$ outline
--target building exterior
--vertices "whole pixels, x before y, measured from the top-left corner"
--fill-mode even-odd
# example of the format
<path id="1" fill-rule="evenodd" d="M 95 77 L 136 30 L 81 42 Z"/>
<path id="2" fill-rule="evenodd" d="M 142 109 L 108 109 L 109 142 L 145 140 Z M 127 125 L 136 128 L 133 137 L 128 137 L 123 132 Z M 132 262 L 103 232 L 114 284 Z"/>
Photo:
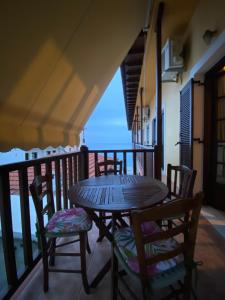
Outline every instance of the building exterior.
<path id="1" fill-rule="evenodd" d="M 159 1 L 155 1 L 152 8 L 150 24 L 144 38 L 144 49 L 140 77 L 136 93 L 137 97 L 132 98 L 125 92 L 126 103 L 127 107 L 131 104 L 134 98 L 136 103 L 128 120 L 128 124 L 133 132 L 133 140 L 135 144 L 150 145 L 162 143 L 162 174 L 166 175 L 167 164 L 185 164 L 196 169 L 198 173 L 195 186 L 195 191 L 204 190 L 206 197 L 206 201 L 216 207 L 224 210 L 225 177 L 224 173 L 225 155 L 225 145 L 224 141 L 225 133 L 225 125 L 224 116 L 225 101 L 224 97 L 225 93 L 224 67 L 225 57 L 225 2 L 220 0 L 213 1 L 207 0 L 199 1 L 163 1 L 163 10 L 161 14 L 161 96 L 161 117 L 157 117 L 157 67 L 157 39 L 156 27 L 159 10 Z M 162 128 L 162 134 L 161 141 L 157 141 L 157 121 L 161 122 Z M 129 78 L 122 73 L 124 81 L 124 86 L 129 84 Z M 129 67 L 125 58 L 122 68 Z M 146 116 L 146 109 L 149 113 Z"/>
<path id="2" fill-rule="evenodd" d="M 32 242 L 35 232 L 35 217 L 34 210 L 30 205 L 29 185 L 34 176 L 45 174 L 54 175 L 54 180 L 56 195 L 56 209 L 68 208 L 71 204 L 68 198 L 68 189 L 80 180 L 88 178 L 90 170 L 93 176 L 99 151 L 89 151 L 84 148 L 77 152 L 69 146 L 66 154 L 52 155 L 58 145 L 79 145 L 80 134 L 87 120 L 115 72 L 121 64 L 128 126 L 132 133 L 134 149 L 122 150 L 105 150 L 100 154 L 105 159 L 112 157 L 116 159 L 122 157 L 124 165 L 123 173 L 130 173 L 128 162 L 131 161 L 132 170 L 134 175 L 138 174 L 137 159 L 142 164 L 142 175 L 150 175 L 160 180 L 166 173 L 167 164 L 184 164 L 198 171 L 194 192 L 204 190 L 205 202 L 224 210 L 225 176 L 225 0 L 191 0 L 187 1 L 173 0 L 139 0 L 109 1 L 101 0 L 53 1 L 24 1 L 3 1 L 0 12 L 1 20 L 0 34 L 1 38 L 0 73 L 0 151 L 8 151 L 16 147 L 23 150 L 28 161 L 0 165 L 0 213 L 2 248 L 1 252 L 4 281 L 0 289 L 0 295 L 9 298 L 37 263 L 40 258 L 40 253 L 36 253 L 32 247 Z M 17 266 L 14 245 L 19 234 L 23 241 L 23 250 L 22 269 Z M 44 149 L 50 145 L 43 154 L 48 157 L 38 158 L 37 150 L 31 150 L 31 159 L 29 149 Z M 89 154 L 93 154 L 92 165 L 88 165 Z"/>

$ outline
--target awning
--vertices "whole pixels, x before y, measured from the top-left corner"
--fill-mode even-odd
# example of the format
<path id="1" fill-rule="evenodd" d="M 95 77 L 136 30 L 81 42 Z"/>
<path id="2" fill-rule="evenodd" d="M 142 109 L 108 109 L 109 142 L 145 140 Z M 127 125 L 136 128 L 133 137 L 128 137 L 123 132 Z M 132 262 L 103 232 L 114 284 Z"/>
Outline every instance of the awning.
<path id="1" fill-rule="evenodd" d="M 69 145 L 79 144 L 79 134 L 102 94 L 144 25 L 148 0 L 116 0 L 112 1 L 98 0 L 88 0 L 64 1 L 59 0 L 23 1 L 6 1 L 1 3 L 0 18 L 1 22 L 0 31 L 1 42 L 0 51 L 0 151 L 5 151 L 14 147 L 29 149 L 33 147 L 43 148 L 49 146 Z"/>

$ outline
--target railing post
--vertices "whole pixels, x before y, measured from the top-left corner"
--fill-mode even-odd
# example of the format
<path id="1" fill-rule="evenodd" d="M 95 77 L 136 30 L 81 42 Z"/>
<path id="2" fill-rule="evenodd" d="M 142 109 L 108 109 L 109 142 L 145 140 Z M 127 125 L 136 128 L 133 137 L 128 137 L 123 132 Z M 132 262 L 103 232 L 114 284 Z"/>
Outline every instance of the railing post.
<path id="1" fill-rule="evenodd" d="M 80 152 L 79 167 L 79 180 L 81 180 L 89 178 L 89 151 L 87 146 L 83 145 L 80 148 Z"/>
<path id="2" fill-rule="evenodd" d="M 8 285 L 15 286 L 17 282 L 17 270 L 16 265 L 14 245 L 13 228 L 12 220 L 11 205 L 10 192 L 9 173 L 1 170 L 0 177 L 0 202 L 1 222 L 2 238 L 5 267 Z"/>
<path id="3" fill-rule="evenodd" d="M 156 156 L 156 160 L 159 165 L 155 171 L 156 171 L 155 176 L 157 179 L 161 180 L 161 176 L 162 154 L 162 80 L 161 75 L 162 77 L 162 70 L 161 72 L 162 66 L 161 56 L 162 34 L 162 20 L 164 7 L 164 3 L 160 1 L 158 8 L 158 12 L 157 16 L 155 32 L 156 32 L 156 101 L 157 129 L 157 144 L 158 146 Z"/>
<path id="4" fill-rule="evenodd" d="M 159 145 L 155 145 L 154 148 L 154 177 L 159 180 L 161 180 L 161 154 L 160 147 Z"/>

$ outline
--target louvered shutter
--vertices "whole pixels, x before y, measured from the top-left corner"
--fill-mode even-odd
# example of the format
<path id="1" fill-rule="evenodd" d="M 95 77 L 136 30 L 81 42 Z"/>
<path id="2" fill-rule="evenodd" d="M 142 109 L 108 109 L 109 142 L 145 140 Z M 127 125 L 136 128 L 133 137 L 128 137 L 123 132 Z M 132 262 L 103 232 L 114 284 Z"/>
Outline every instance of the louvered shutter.
<path id="1" fill-rule="evenodd" d="M 180 94 L 180 165 L 185 165 L 189 167 L 190 168 L 192 168 L 193 164 L 193 110 L 192 112 L 193 106 L 193 80 L 190 80 L 185 86 L 182 90 Z"/>

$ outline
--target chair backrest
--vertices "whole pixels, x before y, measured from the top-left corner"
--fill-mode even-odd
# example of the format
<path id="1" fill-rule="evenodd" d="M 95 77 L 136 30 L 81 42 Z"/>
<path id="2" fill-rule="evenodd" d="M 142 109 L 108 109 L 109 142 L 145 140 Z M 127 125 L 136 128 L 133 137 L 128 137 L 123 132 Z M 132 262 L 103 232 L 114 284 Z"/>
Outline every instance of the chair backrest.
<path id="1" fill-rule="evenodd" d="M 36 212 L 37 216 L 38 226 L 38 230 L 39 230 L 41 234 L 45 232 L 44 217 L 45 214 L 47 214 L 49 220 L 55 212 L 54 203 L 53 193 L 52 188 L 52 180 L 53 176 L 51 175 L 40 176 L 42 175 L 35 177 L 31 185 L 30 186 L 30 191 L 33 199 Z M 46 198 L 46 204 L 43 203 Z"/>
<path id="2" fill-rule="evenodd" d="M 147 269 L 150 265 L 176 257 L 180 254 L 183 254 L 184 259 L 184 263 L 187 269 L 192 267 L 198 222 L 202 201 L 202 194 L 200 193 L 193 198 L 177 199 L 152 208 L 139 211 L 133 211 L 131 215 L 135 239 L 140 270 L 140 275 L 143 289 L 147 288 L 148 276 Z M 184 217 L 184 223 L 179 223 L 174 227 L 160 230 L 156 233 L 147 235 L 148 234 L 143 234 L 142 223 L 150 221 L 160 221 L 170 219 L 176 219 L 178 215 Z M 171 238 L 175 238 L 179 236 L 178 241 L 173 248 L 167 249 L 162 249 L 164 250 L 152 256 L 146 257 L 145 250 L 146 244 Z"/>
<path id="3" fill-rule="evenodd" d="M 175 196 L 175 198 L 179 198 L 192 197 L 193 193 L 194 184 L 197 172 L 198 171 L 190 169 L 186 166 L 173 166 L 170 164 L 168 164 L 167 169 L 167 186 L 169 190 L 169 196 L 172 200 Z"/>
<path id="4" fill-rule="evenodd" d="M 122 174 L 122 161 L 114 160 L 104 160 L 106 161 L 98 162 L 96 164 L 96 174 L 97 176 L 113 174 Z"/>

